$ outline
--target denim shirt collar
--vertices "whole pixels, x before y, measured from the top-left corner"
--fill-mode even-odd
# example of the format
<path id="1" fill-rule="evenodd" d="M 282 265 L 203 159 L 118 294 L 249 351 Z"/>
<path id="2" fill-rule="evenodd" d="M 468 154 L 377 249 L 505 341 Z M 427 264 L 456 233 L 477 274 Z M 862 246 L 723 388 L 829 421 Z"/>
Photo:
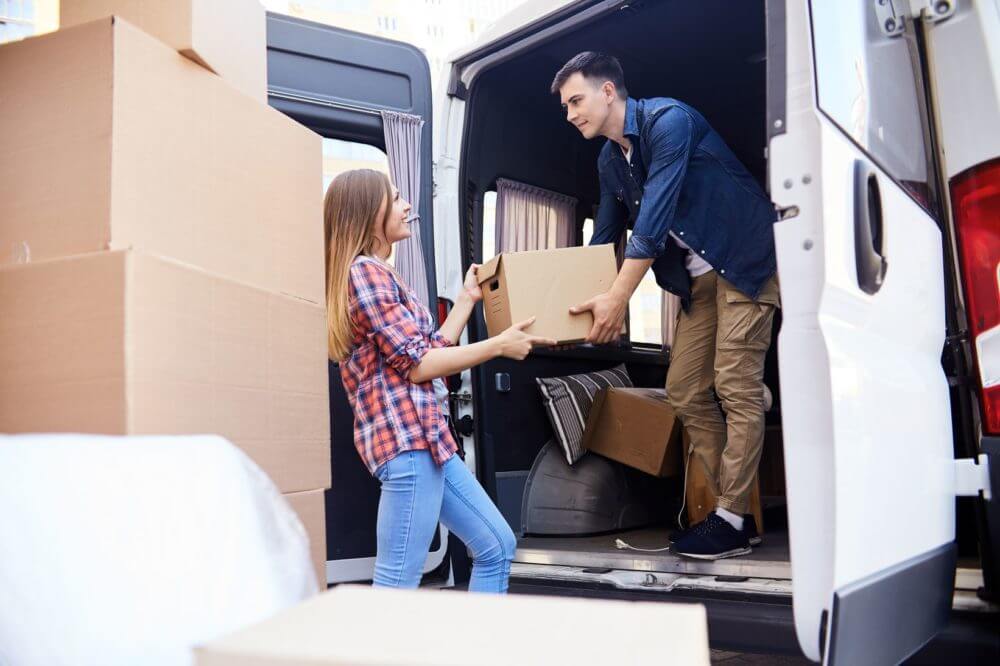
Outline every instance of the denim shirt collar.
<path id="1" fill-rule="evenodd" d="M 626 108 L 625 113 L 623 135 L 630 137 L 639 137 L 639 129 L 637 119 L 637 101 L 630 97 L 626 99 Z"/>

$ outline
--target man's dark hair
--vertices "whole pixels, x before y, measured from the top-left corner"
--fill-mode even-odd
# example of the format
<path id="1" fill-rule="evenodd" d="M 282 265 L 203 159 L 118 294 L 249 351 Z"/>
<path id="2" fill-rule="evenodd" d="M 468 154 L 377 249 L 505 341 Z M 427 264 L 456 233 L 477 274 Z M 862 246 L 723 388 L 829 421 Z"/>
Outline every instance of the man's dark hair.
<path id="1" fill-rule="evenodd" d="M 624 100 L 627 96 L 623 71 L 619 62 L 616 57 L 593 51 L 586 51 L 578 54 L 568 61 L 556 74 L 550 89 L 553 94 L 558 94 L 560 89 L 573 74 L 579 72 L 587 79 L 597 80 L 601 83 L 608 80 L 614 84 L 618 95 Z"/>

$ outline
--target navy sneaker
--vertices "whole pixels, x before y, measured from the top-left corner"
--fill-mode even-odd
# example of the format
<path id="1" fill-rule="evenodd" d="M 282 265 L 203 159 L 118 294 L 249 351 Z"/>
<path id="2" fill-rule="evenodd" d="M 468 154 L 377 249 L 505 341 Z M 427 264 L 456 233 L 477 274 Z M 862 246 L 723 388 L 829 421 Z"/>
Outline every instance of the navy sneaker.
<path id="1" fill-rule="evenodd" d="M 751 547 L 745 530 L 738 531 L 729 523 L 712 511 L 705 520 L 692 528 L 682 537 L 675 542 L 673 548 L 677 554 L 697 559 L 712 560 L 751 554 Z"/>
<path id="2" fill-rule="evenodd" d="M 762 539 L 757 530 L 755 519 L 753 514 L 744 514 L 744 526 L 743 530 L 747 537 L 749 544 L 754 547 L 762 545 Z M 673 531 L 668 537 L 668 543 L 672 545 L 681 539 L 699 524 L 685 528 L 683 528 Z"/>

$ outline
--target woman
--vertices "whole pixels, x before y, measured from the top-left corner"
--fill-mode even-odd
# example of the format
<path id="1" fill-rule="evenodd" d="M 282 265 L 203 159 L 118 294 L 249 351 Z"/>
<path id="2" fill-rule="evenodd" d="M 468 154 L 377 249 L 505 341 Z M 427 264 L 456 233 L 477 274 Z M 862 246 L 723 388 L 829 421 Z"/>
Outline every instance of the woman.
<path id="1" fill-rule="evenodd" d="M 342 380 L 355 416 L 355 446 L 370 472 L 382 483 L 377 523 L 377 553 L 374 577 L 375 586 L 417 588 L 429 547 L 439 521 L 467 545 L 474 555 L 470 591 L 505 593 L 516 542 L 513 532 L 461 459 L 454 455 L 457 448 L 435 395 L 434 382 L 498 356 L 522 360 L 534 345 L 555 343 L 523 332 L 534 318 L 520 322 L 494 338 L 461 347 L 455 347 L 475 305 L 482 297 L 474 264 L 465 276 L 464 287 L 447 319 L 436 332 L 429 311 L 387 263 L 393 243 L 410 237 L 409 214 L 411 207 L 381 172 L 363 169 L 342 173 L 332 182 L 326 194 L 324 209 L 327 257 L 329 358 L 340 362 Z"/>

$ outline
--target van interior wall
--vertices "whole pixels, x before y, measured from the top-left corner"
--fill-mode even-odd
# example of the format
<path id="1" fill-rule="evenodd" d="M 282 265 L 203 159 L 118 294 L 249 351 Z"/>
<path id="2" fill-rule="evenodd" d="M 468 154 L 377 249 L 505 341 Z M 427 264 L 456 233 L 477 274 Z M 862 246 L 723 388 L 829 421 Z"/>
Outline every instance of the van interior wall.
<path id="1" fill-rule="evenodd" d="M 466 118 L 464 209 L 474 216 L 467 228 L 475 229 L 474 257 L 481 258 L 482 196 L 495 188 L 496 178 L 505 177 L 578 198 L 578 221 L 591 216 L 600 196 L 596 164 L 604 139 L 586 140 L 567 122 L 558 98 L 548 91 L 554 75 L 567 60 L 580 51 L 595 50 L 615 55 L 622 63 L 629 95 L 635 98 L 662 96 L 678 98 L 700 110 L 758 180 L 765 185 L 766 172 L 765 83 L 765 28 L 764 1 L 699 0 L 695 3 L 667 0 L 656 2 L 637 2 L 485 70 L 470 86 Z M 535 390 L 495 394 L 487 390 L 491 400 L 476 413 L 488 443 L 490 464 L 501 505 L 519 506 L 521 483 L 541 445 L 553 435 Z M 535 385 L 532 376 L 555 376 L 607 368 L 621 360 L 586 360 L 554 352 L 535 355 L 524 364 L 491 363 L 485 376 L 505 371 L 516 384 Z M 637 386 L 663 386 L 664 367 L 633 361 L 627 364 Z M 777 398 L 777 363 L 773 347 L 764 378 Z M 770 413 L 768 424 L 778 423 L 777 413 Z"/>

